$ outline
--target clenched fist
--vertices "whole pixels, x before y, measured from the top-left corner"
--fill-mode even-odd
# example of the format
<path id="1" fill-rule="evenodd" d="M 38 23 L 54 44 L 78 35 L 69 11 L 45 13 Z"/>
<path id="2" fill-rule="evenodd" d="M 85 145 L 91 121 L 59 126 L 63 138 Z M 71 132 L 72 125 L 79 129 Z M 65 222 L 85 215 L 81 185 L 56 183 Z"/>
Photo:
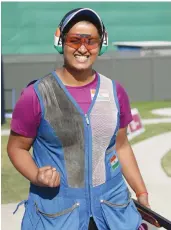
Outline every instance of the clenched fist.
<path id="1" fill-rule="evenodd" d="M 38 169 L 38 174 L 37 172 L 36 180 L 35 184 L 39 186 L 46 187 L 58 187 L 60 183 L 60 175 L 56 170 L 56 169 L 50 166 L 44 166 L 46 167 L 42 167 Z"/>

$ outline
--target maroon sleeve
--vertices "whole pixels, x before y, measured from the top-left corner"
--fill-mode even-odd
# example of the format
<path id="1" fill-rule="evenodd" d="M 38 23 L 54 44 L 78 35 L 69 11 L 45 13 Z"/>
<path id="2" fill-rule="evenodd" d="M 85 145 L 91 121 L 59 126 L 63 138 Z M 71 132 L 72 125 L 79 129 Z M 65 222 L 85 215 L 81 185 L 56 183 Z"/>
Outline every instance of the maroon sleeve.
<path id="1" fill-rule="evenodd" d="M 127 93 L 123 86 L 118 82 L 116 82 L 116 89 L 118 98 L 118 102 L 120 107 L 120 128 L 124 128 L 132 121 L 132 117 L 130 105 L 129 98 Z"/>
<path id="2" fill-rule="evenodd" d="M 41 110 L 39 101 L 37 96 L 34 90 L 33 85 L 31 85 L 29 86 L 23 90 L 17 102 L 12 115 L 11 128 L 11 130 L 23 136 L 33 138 L 36 136 L 38 127 L 40 123 L 41 115 Z"/>

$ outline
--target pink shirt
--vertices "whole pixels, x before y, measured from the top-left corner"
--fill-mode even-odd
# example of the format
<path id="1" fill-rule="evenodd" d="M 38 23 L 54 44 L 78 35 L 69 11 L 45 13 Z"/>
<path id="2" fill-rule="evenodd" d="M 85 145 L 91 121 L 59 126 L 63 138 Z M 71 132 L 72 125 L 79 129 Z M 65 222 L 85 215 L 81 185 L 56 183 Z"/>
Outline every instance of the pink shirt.
<path id="1" fill-rule="evenodd" d="M 30 85 L 22 91 L 20 98 L 18 100 L 14 109 L 11 124 L 11 130 L 23 136 L 32 138 L 36 137 L 41 118 L 41 110 L 39 100 L 34 90 L 33 85 Z M 96 89 L 98 78 L 96 77 L 92 82 L 84 86 L 78 87 L 72 87 L 68 86 L 66 87 L 70 93 L 77 102 L 84 112 L 86 114 L 92 101 L 91 98 L 91 93 L 90 93 L 92 89 Z M 128 96 L 124 88 L 116 81 L 116 87 L 117 93 L 120 109 L 120 128 L 126 127 L 132 120 L 130 105 Z"/>

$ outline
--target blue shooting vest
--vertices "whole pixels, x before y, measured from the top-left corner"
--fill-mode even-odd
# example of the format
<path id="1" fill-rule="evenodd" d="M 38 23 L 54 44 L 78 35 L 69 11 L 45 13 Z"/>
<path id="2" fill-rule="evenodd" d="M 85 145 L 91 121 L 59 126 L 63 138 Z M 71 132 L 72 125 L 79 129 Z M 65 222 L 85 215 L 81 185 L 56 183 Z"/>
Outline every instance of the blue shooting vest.
<path id="1" fill-rule="evenodd" d="M 109 79 L 102 75 L 98 74 L 98 84 L 95 92 L 91 91 L 92 102 L 87 114 L 85 114 L 58 77 L 55 72 L 53 72 L 34 83 L 34 88 L 40 102 L 42 114 L 41 120 L 36 139 L 33 144 L 33 159 L 38 167 L 50 165 L 55 168 L 60 173 L 61 181 L 60 186 L 56 188 L 34 186 L 31 182 L 28 200 L 25 203 L 25 211 L 22 222 L 21 230 L 88 230 L 89 218 L 93 217 L 99 230 L 137 230 L 141 223 L 141 217 L 134 204 L 122 175 L 121 168 L 115 149 L 116 136 L 119 128 L 119 119 L 120 115 L 115 83 Z"/>

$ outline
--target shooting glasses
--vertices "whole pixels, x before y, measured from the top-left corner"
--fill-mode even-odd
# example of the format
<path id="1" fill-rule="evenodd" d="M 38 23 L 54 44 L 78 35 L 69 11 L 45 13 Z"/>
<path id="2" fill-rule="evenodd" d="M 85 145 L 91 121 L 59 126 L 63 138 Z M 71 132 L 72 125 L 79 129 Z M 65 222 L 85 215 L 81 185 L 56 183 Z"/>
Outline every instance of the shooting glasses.
<path id="1" fill-rule="evenodd" d="M 100 39 L 102 38 L 96 37 L 92 37 L 91 35 L 87 34 L 65 34 L 64 37 L 64 43 L 68 46 L 77 50 L 78 49 L 83 45 L 85 46 L 87 50 L 90 50 L 95 49 L 100 46 L 102 40 Z"/>

